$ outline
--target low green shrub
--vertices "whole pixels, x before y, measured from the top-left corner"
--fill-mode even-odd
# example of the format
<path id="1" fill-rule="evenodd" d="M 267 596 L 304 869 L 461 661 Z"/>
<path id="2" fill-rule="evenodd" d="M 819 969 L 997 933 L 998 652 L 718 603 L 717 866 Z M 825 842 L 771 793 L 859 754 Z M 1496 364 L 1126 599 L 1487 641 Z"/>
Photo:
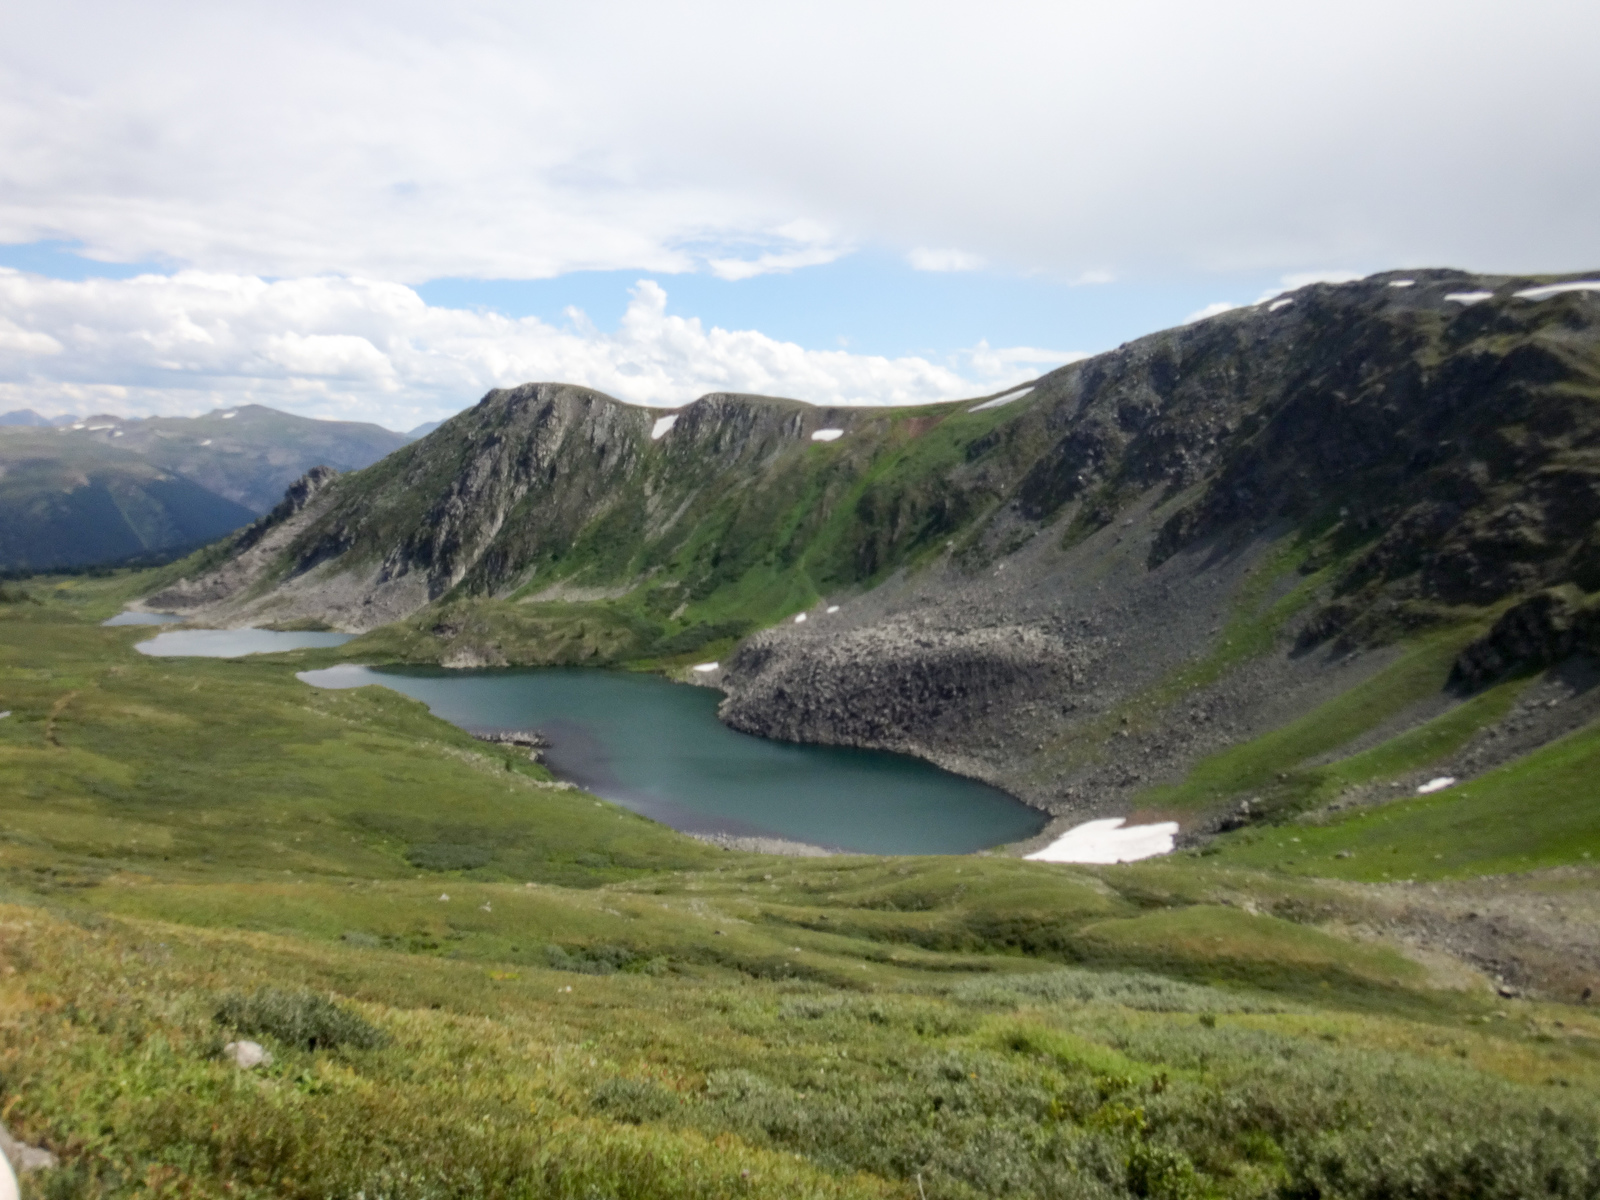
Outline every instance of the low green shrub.
<path id="1" fill-rule="evenodd" d="M 678 1108 L 678 1100 L 673 1093 L 651 1080 L 618 1077 L 606 1081 L 593 1090 L 590 1097 L 590 1105 L 596 1112 L 622 1122 L 637 1124 L 659 1120 Z"/>
<path id="2" fill-rule="evenodd" d="M 487 865 L 493 857 L 493 850 L 483 846 L 446 843 L 428 843 L 409 847 L 405 855 L 407 861 L 420 869 L 436 871 L 471 870 Z"/>
<path id="3" fill-rule="evenodd" d="M 950 997 L 960 1003 L 975 1005 L 1006 1005 L 1077 1006 L 1093 1004 L 1113 1004 L 1142 1011 L 1225 1013 L 1282 1011 L 1282 1006 L 1222 989 L 1187 983 L 1145 973 L 1068 968 L 1044 973 L 978 977 L 962 981 L 950 989 Z"/>
<path id="4" fill-rule="evenodd" d="M 313 992 L 261 988 L 252 994 L 228 993 L 221 997 L 215 1013 L 216 1023 L 239 1033 L 271 1036 L 286 1044 L 310 1050 L 339 1048 L 376 1049 L 388 1043 L 387 1035 L 355 1012 Z"/>
<path id="5" fill-rule="evenodd" d="M 607 975 L 624 972 L 654 975 L 664 973 L 668 964 L 664 958 L 639 954 L 626 948 L 612 945 L 583 945 L 565 946 L 550 944 L 545 947 L 546 964 L 553 969 L 592 975 Z"/>

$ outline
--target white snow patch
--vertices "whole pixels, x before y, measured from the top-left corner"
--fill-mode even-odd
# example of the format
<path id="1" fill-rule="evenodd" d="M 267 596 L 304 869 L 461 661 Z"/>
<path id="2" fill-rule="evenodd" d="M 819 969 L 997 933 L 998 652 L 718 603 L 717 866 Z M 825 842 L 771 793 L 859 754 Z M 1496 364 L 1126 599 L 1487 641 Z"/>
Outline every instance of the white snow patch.
<path id="1" fill-rule="evenodd" d="M 1414 286 L 1416 281 L 1414 279 L 1390 280 L 1387 286 L 1394 288 L 1406 288 Z"/>
<path id="2" fill-rule="evenodd" d="M 1487 291 L 1476 291 L 1474 292 L 1466 292 L 1450 293 L 1445 295 L 1444 300 L 1460 303 L 1464 305 L 1474 304 L 1492 297 L 1494 293 Z"/>
<path id="3" fill-rule="evenodd" d="M 826 608 L 826 613 L 830 615 L 840 611 L 840 605 L 833 605 Z"/>
<path id="4" fill-rule="evenodd" d="M 1442 776 L 1431 779 L 1417 788 L 1417 794 L 1428 794 L 1443 790 L 1455 784 L 1456 778 L 1448 776 Z"/>
<path id="5" fill-rule="evenodd" d="M 1125 818 L 1109 818 L 1087 822 L 1071 829 L 1044 848 L 1026 856 L 1029 860 L 1068 863 L 1105 864 L 1134 861 L 1172 852 L 1179 827 L 1176 821 L 1125 827 Z"/>
<path id="6" fill-rule="evenodd" d="M 828 428 L 814 431 L 811 436 L 811 440 L 821 442 L 830 442 L 836 440 L 842 436 L 844 431 L 837 428 Z"/>
<path id="7" fill-rule="evenodd" d="M 1526 289 L 1515 292 L 1514 296 L 1521 299 L 1536 301 L 1545 299 L 1568 292 L 1600 292 L 1600 280 L 1589 280 L 1548 285 Z"/>
<path id="8" fill-rule="evenodd" d="M 4 719 L 11 716 L 12 714 L 11 710 L 6 710 L 4 711 L 0 711 L 0 719 Z"/>
<path id="9" fill-rule="evenodd" d="M 102 431 L 112 429 L 113 425 L 90 425 L 86 427 L 88 431 Z"/>
<path id="10" fill-rule="evenodd" d="M 236 412 L 221 413 L 221 419 L 234 419 L 238 414 Z"/>
<path id="11" fill-rule="evenodd" d="M 1269 312 L 1274 312 L 1286 307 L 1294 304 L 1294 299 L 1292 298 L 1283 298 L 1272 301 L 1267 307 Z"/>
<path id="12" fill-rule="evenodd" d="M 201 447 L 208 446 L 212 444 L 212 439 L 208 439 L 202 440 L 199 444 Z"/>
<path id="13" fill-rule="evenodd" d="M 1030 394 L 1034 389 L 1031 385 L 1015 391 L 989 400 L 979 404 L 967 410 L 970 413 L 983 411 L 1007 405 Z"/>
<path id="14" fill-rule="evenodd" d="M 794 617 L 794 624 L 800 624 L 806 622 L 807 618 L 807 614 L 803 612 Z"/>
<path id="15" fill-rule="evenodd" d="M 113 437 L 122 436 L 124 435 L 124 431 L 119 429 L 120 430 L 115 430 L 112 434 Z"/>
<path id="16" fill-rule="evenodd" d="M 673 428 L 680 414 L 672 414 L 656 420 L 652 428 L 651 435 L 651 440 L 658 440 Z"/>
<path id="17" fill-rule="evenodd" d="M 706 663 L 694 665 L 692 669 L 696 672 L 706 673 L 716 671 L 719 667 L 719 662 L 714 661 Z"/>

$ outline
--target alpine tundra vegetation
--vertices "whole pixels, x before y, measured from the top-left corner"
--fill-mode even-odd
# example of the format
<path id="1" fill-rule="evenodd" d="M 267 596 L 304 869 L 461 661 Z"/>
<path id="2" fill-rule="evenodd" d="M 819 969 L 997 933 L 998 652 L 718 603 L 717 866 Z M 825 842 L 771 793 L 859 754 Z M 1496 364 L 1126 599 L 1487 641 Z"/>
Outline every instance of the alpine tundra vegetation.
<path id="1" fill-rule="evenodd" d="M 1431 269 L 1323 285 L 1151 336 L 985 397 L 907 409 L 821 408 L 782 398 L 713 393 L 667 415 L 565 383 L 506 388 L 362 471 L 311 470 L 253 524 L 165 568 L 8 582 L 0 599 L 0 1111 L 12 1132 L 60 1160 L 23 1178 L 24 1194 L 437 1197 L 1263 1197 L 1367 1200 L 1600 1196 L 1600 790 L 1600 275 L 1504 277 Z M 1038 839 L 969 856 L 765 856 L 685 836 L 554 778 L 529 738 L 477 739 L 389 688 L 313 689 L 295 675 L 339 663 L 615 667 L 720 687 L 725 722 L 766 738 L 898 751 L 995 784 L 1052 817 Z M 231 659 L 148 657 L 133 649 L 151 630 L 101 624 L 128 605 L 206 626 L 344 630 L 348 644 Z M 1177 850 L 1134 864 L 1026 861 L 1074 826 L 1115 819 L 1176 826 Z"/>

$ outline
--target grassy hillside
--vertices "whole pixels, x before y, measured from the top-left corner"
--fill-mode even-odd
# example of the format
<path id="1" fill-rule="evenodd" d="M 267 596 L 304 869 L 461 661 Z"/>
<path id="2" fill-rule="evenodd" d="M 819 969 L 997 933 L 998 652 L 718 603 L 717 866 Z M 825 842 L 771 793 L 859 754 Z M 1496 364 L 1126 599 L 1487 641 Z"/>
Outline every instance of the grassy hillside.
<path id="1" fill-rule="evenodd" d="M 1600 1018 L 1579 1005 L 1497 998 L 1470 969 L 1386 935 L 1375 892 L 1250 857 L 1259 844 L 1129 868 L 1069 868 L 992 857 L 772 859 L 716 851 L 550 780 L 523 757 L 473 740 L 382 689 L 319 693 L 292 678 L 326 651 L 226 661 L 144 658 L 130 648 L 146 631 L 98 626 L 147 576 L 8 585 L 0 613 L 0 922 L 0 1100 L 12 1130 L 60 1154 L 63 1166 L 26 1183 L 31 1195 L 444 1196 L 1346 1197 L 1589 1196 L 1599 1172 Z M 1569 787 L 1592 741 L 1525 761 L 1519 778 L 1387 808 L 1406 854 L 1456 835 L 1470 858 L 1478 814 L 1522 793 L 1521 820 L 1560 844 Z M 243 1035 L 266 1044 L 274 1063 L 246 1073 L 220 1057 L 223 1043 Z"/>

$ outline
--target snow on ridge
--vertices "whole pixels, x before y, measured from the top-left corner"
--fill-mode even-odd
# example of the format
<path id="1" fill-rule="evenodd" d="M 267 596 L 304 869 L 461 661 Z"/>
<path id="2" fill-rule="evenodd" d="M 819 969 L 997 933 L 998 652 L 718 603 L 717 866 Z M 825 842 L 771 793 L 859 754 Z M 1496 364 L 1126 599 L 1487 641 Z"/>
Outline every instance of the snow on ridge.
<path id="1" fill-rule="evenodd" d="M 1044 848 L 1026 856 L 1030 860 L 1048 862 L 1099 864 L 1131 862 L 1172 852 L 1179 827 L 1176 821 L 1125 827 L 1125 818 L 1108 818 L 1086 822 L 1070 829 Z"/>
<path id="2" fill-rule="evenodd" d="M 1471 292 L 1463 292 L 1449 293 L 1444 296 L 1444 300 L 1467 305 L 1474 304 L 1493 297 L 1494 293 L 1489 291 L 1475 291 Z"/>
<path id="3" fill-rule="evenodd" d="M 1534 301 L 1543 300 L 1568 292 L 1600 292 L 1600 280 L 1586 280 L 1540 286 L 1517 291 L 1513 294 L 1516 298 Z"/>
<path id="4" fill-rule="evenodd" d="M 1267 312 L 1274 312 L 1296 303 L 1292 297 L 1286 297 L 1272 301 L 1267 307 Z"/>
<path id="5" fill-rule="evenodd" d="M 1387 286 L 1391 288 L 1408 288 L 1414 286 L 1416 282 L 1414 279 L 1402 279 L 1400 280 L 1392 280 L 1388 282 Z"/>
<path id="6" fill-rule="evenodd" d="M 1033 385 L 1028 386 L 989 400 L 974 406 L 966 411 L 970 413 L 974 413 L 1000 407 L 1027 396 L 1034 390 Z"/>
<path id="7" fill-rule="evenodd" d="M 675 413 L 661 418 L 654 422 L 650 435 L 652 441 L 658 440 L 673 428 L 680 415 Z"/>

